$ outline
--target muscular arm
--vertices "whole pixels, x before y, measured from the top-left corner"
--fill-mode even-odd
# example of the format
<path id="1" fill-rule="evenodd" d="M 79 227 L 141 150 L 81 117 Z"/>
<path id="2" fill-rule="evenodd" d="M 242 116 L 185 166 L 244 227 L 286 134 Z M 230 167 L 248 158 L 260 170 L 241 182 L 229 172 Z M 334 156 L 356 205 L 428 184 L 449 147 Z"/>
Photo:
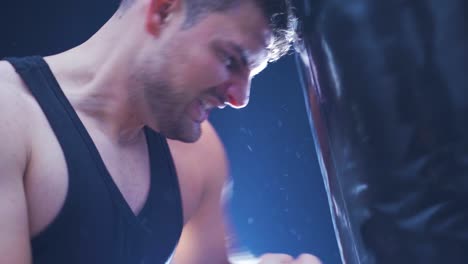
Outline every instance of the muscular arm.
<path id="1" fill-rule="evenodd" d="M 223 201 L 226 199 L 223 196 L 223 190 L 228 179 L 228 164 L 223 147 L 214 130 L 209 124 L 204 126 L 203 135 L 197 145 L 197 156 L 201 157 L 191 165 L 200 168 L 204 176 L 204 185 L 202 197 L 198 209 L 185 226 L 178 246 L 171 264 L 229 264 L 226 246 L 226 229 L 223 211 Z M 321 262 L 315 257 L 308 254 L 302 254 L 296 260 L 291 256 L 284 254 L 266 254 L 253 263 L 269 264 L 278 263 L 301 264 L 318 264 Z"/>
<path id="2" fill-rule="evenodd" d="M 29 230 L 26 201 L 23 181 L 23 177 L 26 166 L 27 158 L 27 150 L 26 145 L 23 139 L 24 129 L 18 121 L 24 114 L 18 106 L 19 104 L 12 94 L 5 93 L 6 86 L 0 86 L 0 263 L 17 264 L 31 264 Z"/>
<path id="3" fill-rule="evenodd" d="M 203 164 L 198 164 L 203 167 L 205 183 L 200 205 L 196 212 L 185 226 L 177 249 L 171 264 L 202 264 L 211 263 L 222 264 L 229 263 L 227 257 L 225 238 L 225 226 L 223 210 L 222 191 L 228 177 L 228 165 L 222 145 L 212 127 L 208 125 L 204 127 L 204 136 L 198 144 L 203 145 L 202 149 Z"/>

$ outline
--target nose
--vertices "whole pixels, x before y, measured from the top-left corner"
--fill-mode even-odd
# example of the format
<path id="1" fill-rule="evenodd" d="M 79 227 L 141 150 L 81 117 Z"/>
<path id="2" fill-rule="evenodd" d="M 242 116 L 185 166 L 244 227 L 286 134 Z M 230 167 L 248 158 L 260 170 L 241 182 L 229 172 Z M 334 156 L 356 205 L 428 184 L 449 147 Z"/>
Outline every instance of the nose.
<path id="1" fill-rule="evenodd" d="M 246 78 L 241 80 L 239 79 L 235 81 L 230 83 L 227 90 L 227 100 L 226 104 L 234 108 L 239 109 L 247 106 L 248 102 L 249 102 L 250 92 L 251 81 L 250 78 Z"/>

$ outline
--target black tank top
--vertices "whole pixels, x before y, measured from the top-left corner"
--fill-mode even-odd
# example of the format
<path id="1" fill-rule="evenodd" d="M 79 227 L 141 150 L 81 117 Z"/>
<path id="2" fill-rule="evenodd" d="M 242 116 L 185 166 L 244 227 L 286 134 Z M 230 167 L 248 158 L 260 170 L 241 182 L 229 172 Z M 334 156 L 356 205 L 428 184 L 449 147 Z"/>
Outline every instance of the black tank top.
<path id="1" fill-rule="evenodd" d="M 29 88 L 44 112 L 62 148 L 68 169 L 69 185 L 64 205 L 55 220 L 42 232 L 31 240 L 33 260 L 35 264 L 163 264 L 170 258 L 181 235 L 183 224 L 183 214 L 179 184 L 166 138 L 146 127 L 144 130 L 148 144 L 151 166 L 151 184 L 148 198 L 141 212 L 135 215 L 112 179 L 87 131 L 65 96 L 47 64 L 41 57 L 28 57 L 26 58 L 7 58 Z"/>

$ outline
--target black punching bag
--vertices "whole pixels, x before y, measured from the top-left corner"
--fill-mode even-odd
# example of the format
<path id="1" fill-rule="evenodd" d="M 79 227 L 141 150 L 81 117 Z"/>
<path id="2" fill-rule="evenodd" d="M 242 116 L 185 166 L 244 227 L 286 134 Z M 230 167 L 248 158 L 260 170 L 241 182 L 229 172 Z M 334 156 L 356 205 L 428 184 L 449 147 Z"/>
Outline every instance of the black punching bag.
<path id="1" fill-rule="evenodd" d="M 468 263 L 468 4 L 465 0 L 398 0 L 386 1 L 364 0 L 297 0 L 294 4 L 300 20 L 298 32 L 301 40 L 297 46 L 299 69 L 301 73 L 311 123 L 343 261 L 348 264 L 362 263 L 391 264 L 456 264 Z"/>

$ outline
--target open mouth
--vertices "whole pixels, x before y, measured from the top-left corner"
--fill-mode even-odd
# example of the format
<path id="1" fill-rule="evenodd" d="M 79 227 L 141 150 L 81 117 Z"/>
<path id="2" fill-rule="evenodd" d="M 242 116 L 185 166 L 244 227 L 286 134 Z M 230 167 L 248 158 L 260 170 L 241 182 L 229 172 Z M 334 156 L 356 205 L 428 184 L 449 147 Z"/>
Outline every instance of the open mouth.
<path id="1" fill-rule="evenodd" d="M 191 104 L 189 113 L 193 121 L 198 122 L 196 123 L 201 123 L 207 120 L 211 111 L 215 106 L 204 100 L 200 99 L 196 100 Z"/>

